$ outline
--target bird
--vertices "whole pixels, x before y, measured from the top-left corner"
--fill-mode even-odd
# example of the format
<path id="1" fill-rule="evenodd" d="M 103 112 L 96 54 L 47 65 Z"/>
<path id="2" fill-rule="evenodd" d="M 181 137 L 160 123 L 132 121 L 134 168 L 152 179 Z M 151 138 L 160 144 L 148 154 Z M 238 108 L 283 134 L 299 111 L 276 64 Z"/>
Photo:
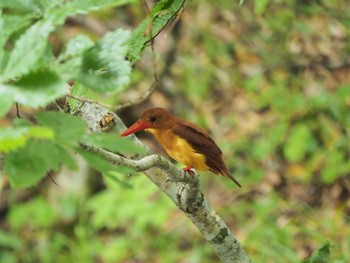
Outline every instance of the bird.
<path id="1" fill-rule="evenodd" d="M 139 119 L 122 133 L 121 136 L 127 136 L 143 130 L 152 134 L 171 158 L 186 166 L 183 170 L 191 172 L 192 167 L 193 168 L 199 171 L 209 171 L 218 175 L 222 175 L 227 177 L 240 187 L 241 187 L 240 183 L 232 176 L 225 164 L 222 151 L 210 136 L 207 131 L 195 124 L 187 121 L 172 114 L 164 108 L 156 107 L 144 111 Z"/>

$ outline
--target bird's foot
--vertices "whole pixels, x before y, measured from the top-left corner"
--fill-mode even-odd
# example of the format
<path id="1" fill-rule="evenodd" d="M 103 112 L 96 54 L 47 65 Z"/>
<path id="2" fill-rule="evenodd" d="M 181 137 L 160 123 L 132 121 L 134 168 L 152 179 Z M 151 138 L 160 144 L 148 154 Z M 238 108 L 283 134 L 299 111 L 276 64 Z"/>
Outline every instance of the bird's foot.
<path id="1" fill-rule="evenodd" d="M 166 183 L 168 183 L 175 182 L 168 176 L 167 175 L 166 181 L 165 179 Z"/>
<path id="2" fill-rule="evenodd" d="M 183 168 L 183 170 L 191 175 L 194 175 L 196 173 L 194 168 L 190 167 L 190 166 Z"/>

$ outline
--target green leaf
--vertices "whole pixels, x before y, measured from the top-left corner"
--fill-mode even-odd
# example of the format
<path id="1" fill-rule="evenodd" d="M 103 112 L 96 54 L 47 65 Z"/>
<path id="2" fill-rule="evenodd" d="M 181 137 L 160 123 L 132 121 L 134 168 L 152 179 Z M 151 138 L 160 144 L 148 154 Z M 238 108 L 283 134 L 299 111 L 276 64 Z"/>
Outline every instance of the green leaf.
<path id="1" fill-rule="evenodd" d="M 1 29 L 2 27 L 2 32 L 1 37 L 6 39 L 10 36 L 17 31 L 22 29 L 30 25 L 31 24 L 34 17 L 33 15 L 13 15 L 5 14 L 7 15 L 3 15 L 3 27 L 0 26 Z M 2 43 L 1 40 L 0 43 Z"/>
<path id="2" fill-rule="evenodd" d="M 16 41 L 14 49 L 11 52 L 6 66 L 2 74 L 1 78 L 3 82 L 19 77 L 23 75 L 36 68 L 38 62 L 42 57 L 45 51 L 48 44 L 48 35 L 55 29 L 50 21 L 39 21 L 33 25 Z"/>
<path id="3" fill-rule="evenodd" d="M 43 106 L 47 104 L 57 98 L 63 95 L 67 92 L 67 87 L 66 83 L 61 80 L 55 73 L 49 72 L 34 72 L 27 75 L 18 81 L 13 83 L 14 97 L 15 101 L 21 104 L 32 107 L 38 107 Z"/>
<path id="4" fill-rule="evenodd" d="M 315 251 L 312 254 L 309 258 L 303 260 L 302 263 L 325 263 L 329 262 L 330 252 L 331 245 L 329 241 L 327 241 L 322 245 Z"/>
<path id="5" fill-rule="evenodd" d="M 324 166 L 321 170 L 321 181 L 327 184 L 331 184 L 335 182 L 340 176 L 343 176 L 348 174 L 350 170 L 350 164 L 348 161 L 347 163 L 346 151 L 342 151 L 341 149 L 334 149 L 332 150 L 327 152 Z M 346 145 L 346 141 L 345 144 L 343 145 Z"/>
<path id="6" fill-rule="evenodd" d="M 46 10 L 50 9 L 62 1 L 60 0 L 12 0 L 10 1 L 0 1 L 0 8 L 7 8 L 25 13 L 32 13 L 38 16 L 42 15 Z"/>
<path id="7" fill-rule="evenodd" d="M 305 157 L 306 153 L 310 151 L 314 146 L 315 144 L 315 140 L 312 135 L 308 126 L 303 124 L 298 124 L 292 129 L 289 137 L 287 140 L 283 150 L 286 157 L 289 161 L 296 162 L 300 161 Z"/>
<path id="8" fill-rule="evenodd" d="M 78 82 L 75 82 L 72 88 L 70 93 L 73 95 L 78 95 L 76 96 L 82 97 L 85 95 L 86 91 L 86 87 L 82 85 Z M 75 99 L 70 98 L 69 97 L 68 102 L 70 108 L 70 112 L 74 114 L 76 110 L 77 110 L 79 105 L 83 103 Z"/>
<path id="9" fill-rule="evenodd" d="M 0 118 L 2 117 L 8 112 L 12 105 L 14 100 L 14 92 L 8 87 L 4 86 L 0 84 L 0 95 L 1 93 L 0 100 Z"/>
<path id="10" fill-rule="evenodd" d="M 240 0 L 239 2 L 239 6 L 241 6 L 244 2 L 244 0 Z"/>
<path id="11" fill-rule="evenodd" d="M 47 16 L 56 24 L 62 24 L 65 20 L 67 16 L 72 16 L 76 14 L 85 14 L 91 11 L 96 11 L 107 8 L 112 7 L 120 6 L 129 3 L 135 2 L 135 0 L 70 0 L 72 1 L 67 1 L 51 11 Z"/>
<path id="12" fill-rule="evenodd" d="M 94 42 L 86 36 L 82 35 L 78 35 L 70 40 L 67 45 L 65 50 L 59 56 L 56 61 L 54 66 L 54 70 L 57 71 L 62 78 L 67 81 L 73 78 L 80 73 L 80 69 L 82 65 L 82 55 L 85 51 L 94 46 Z"/>
<path id="13" fill-rule="evenodd" d="M 54 131 L 55 135 L 55 141 L 63 145 L 70 146 L 74 146 L 82 137 L 85 131 L 87 126 L 85 122 L 77 117 L 65 113 L 49 111 L 50 112 L 44 112 L 38 113 L 35 117 L 41 125 L 46 126 L 50 128 Z"/>
<path id="14" fill-rule="evenodd" d="M 7 153 L 11 151 L 15 150 L 20 147 L 23 147 L 30 138 L 47 139 L 52 139 L 54 135 L 53 131 L 47 127 L 31 126 L 26 127 L 10 128 L 0 128 L 0 153 Z"/>
<path id="15" fill-rule="evenodd" d="M 128 167 L 123 166 L 119 166 L 113 165 L 102 157 L 94 153 L 89 152 L 81 149 L 76 149 L 77 152 L 87 161 L 90 166 L 98 171 L 102 174 L 108 174 L 112 172 L 128 172 L 128 173 L 133 171 L 133 169 Z"/>
<path id="16" fill-rule="evenodd" d="M 122 137 L 121 138 L 119 134 L 107 133 L 94 133 L 90 134 L 86 134 L 83 139 L 83 142 L 92 145 L 98 146 L 105 149 L 116 152 L 127 153 L 137 153 L 144 154 L 148 151 L 146 149 L 138 145 L 129 139 L 127 138 Z"/>
<path id="17" fill-rule="evenodd" d="M 42 229 L 50 226 L 54 223 L 56 217 L 54 211 L 52 207 L 44 197 L 39 196 L 25 203 L 13 205 L 10 210 L 7 218 L 9 223 L 13 228 L 17 230 L 21 228 L 30 226 L 35 227 Z M 28 226 L 28 220 L 30 217 L 30 223 Z"/>
<path id="18" fill-rule="evenodd" d="M 77 168 L 74 161 L 67 151 L 60 146 L 55 144 L 51 141 L 30 140 L 25 146 L 7 154 L 4 161 L 4 169 L 8 176 L 12 187 L 28 187 L 37 184 L 46 174 L 50 170 L 58 171 L 60 164 L 65 164 L 72 169 Z"/>
<path id="19" fill-rule="evenodd" d="M 0 246 L 4 248 L 19 249 L 23 245 L 23 241 L 21 238 L 11 231 L 11 232 L 0 231 Z"/>
<path id="20" fill-rule="evenodd" d="M 270 0 L 255 0 L 255 3 L 254 10 L 256 14 L 260 15 L 264 13 Z"/>
<path id="21" fill-rule="evenodd" d="M 4 53 L 5 52 L 4 47 L 8 37 L 4 31 L 6 30 L 5 27 L 5 23 L 2 11 L 0 8 L 0 32 L 3 32 L 0 35 L 0 69 L 0 73 L 1 73 L 3 69 L 3 65 Z"/>
<path id="22" fill-rule="evenodd" d="M 76 78 L 85 86 L 97 91 L 114 91 L 124 87 L 130 82 L 131 68 L 130 62 L 125 59 L 127 48 L 127 42 L 130 35 L 129 31 L 119 29 L 115 31 L 107 33 L 102 40 L 93 47 L 85 52 L 83 58 L 83 63 L 81 68 L 81 72 Z"/>
<path id="23" fill-rule="evenodd" d="M 183 4 L 183 0 L 161 0 L 155 5 L 151 11 L 151 16 L 142 21 L 139 26 L 135 29 L 133 31 L 129 41 L 129 47 L 127 53 L 129 60 L 133 63 L 140 58 L 143 50 L 147 45 L 150 39 L 150 35 L 154 36 L 159 33 L 162 29 L 169 21 L 181 7 Z M 151 34 L 147 33 L 151 27 L 152 29 Z"/>

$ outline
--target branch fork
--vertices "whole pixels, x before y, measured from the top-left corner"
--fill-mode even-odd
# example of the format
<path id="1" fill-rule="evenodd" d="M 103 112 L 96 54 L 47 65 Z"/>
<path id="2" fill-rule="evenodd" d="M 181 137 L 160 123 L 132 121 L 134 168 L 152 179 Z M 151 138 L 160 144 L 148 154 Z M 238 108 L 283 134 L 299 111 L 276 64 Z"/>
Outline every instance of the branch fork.
<path id="1" fill-rule="evenodd" d="M 107 160 L 111 163 L 115 165 L 122 166 L 127 166 L 134 169 L 139 172 L 143 172 L 148 170 L 152 168 L 156 168 L 160 169 L 166 173 L 167 175 L 165 182 L 169 184 L 174 183 L 181 184 L 178 190 L 177 197 L 178 195 L 178 205 L 182 210 L 186 212 L 190 212 L 194 209 L 196 209 L 195 202 L 197 200 L 199 191 L 199 174 L 193 169 L 189 172 L 190 171 L 181 170 L 177 169 L 171 162 L 159 155 L 154 154 L 146 156 L 138 160 L 134 160 L 126 158 L 118 154 L 110 152 L 95 146 L 90 146 L 82 144 L 79 146 L 83 149 L 96 153 Z"/>

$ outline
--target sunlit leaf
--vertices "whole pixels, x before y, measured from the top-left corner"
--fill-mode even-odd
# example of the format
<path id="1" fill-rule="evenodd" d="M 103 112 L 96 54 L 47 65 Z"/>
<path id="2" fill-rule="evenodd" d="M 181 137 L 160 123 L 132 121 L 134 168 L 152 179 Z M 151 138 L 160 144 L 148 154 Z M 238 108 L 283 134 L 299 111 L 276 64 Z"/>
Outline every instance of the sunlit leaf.
<path id="1" fill-rule="evenodd" d="M 4 116 L 9 110 L 14 100 L 14 91 L 7 87 L 0 84 L 0 118 Z"/>
<path id="2" fill-rule="evenodd" d="M 56 61 L 54 66 L 54 70 L 64 79 L 68 81 L 69 80 L 74 78 L 74 76 L 78 75 L 80 72 L 82 64 L 82 55 L 85 51 L 94 46 L 94 42 L 91 39 L 84 35 L 78 35 L 70 40 L 66 46 L 65 50 L 60 54 Z"/>
<path id="3" fill-rule="evenodd" d="M 110 7 L 116 6 L 120 6 L 125 4 L 135 2 L 135 0 L 69 0 L 71 1 L 66 1 L 55 9 L 50 12 L 49 16 L 55 24 L 59 24 L 63 23 L 67 16 L 72 16 L 78 14 L 84 14 L 90 11 L 96 11 Z"/>
<path id="4" fill-rule="evenodd" d="M 41 125 L 46 126 L 50 128 L 54 131 L 55 135 L 55 140 L 62 145 L 73 146 L 80 140 L 83 135 L 85 131 L 87 126 L 85 122 L 77 117 L 65 113 L 57 112 L 49 111 L 51 112 L 42 112 L 36 115 L 36 118 Z"/>
<path id="5" fill-rule="evenodd" d="M 23 105 L 33 107 L 37 107 L 44 106 L 58 97 L 61 96 L 67 92 L 67 87 L 66 83 L 61 80 L 55 73 L 49 72 L 45 72 L 41 71 L 37 72 L 31 73 L 18 81 L 13 83 L 12 89 L 14 90 L 14 97 L 15 101 Z"/>
<path id="6" fill-rule="evenodd" d="M 183 4 L 183 0 L 161 0 L 155 5 L 151 11 L 151 16 L 142 21 L 139 26 L 135 29 L 133 31 L 129 41 L 129 46 L 127 54 L 128 57 L 132 63 L 139 59 L 143 50 L 146 46 L 151 36 L 155 36 L 171 19 L 181 7 Z M 152 31 L 148 33 L 151 27 Z"/>
<path id="7" fill-rule="evenodd" d="M 127 42 L 130 35 L 130 31 L 119 29 L 115 31 L 107 33 L 101 41 L 97 43 L 94 47 L 86 51 L 83 56 L 83 62 L 80 73 L 76 78 L 85 86 L 98 91 L 105 92 L 118 90 L 126 86 L 130 82 L 131 66 L 129 61 L 125 59 L 127 48 Z"/>
<path id="8" fill-rule="evenodd" d="M 79 97 L 84 97 L 84 96 L 86 92 L 86 87 L 82 85 L 79 82 L 75 82 L 71 89 L 70 94 L 75 95 Z M 78 106 L 82 104 L 79 100 L 71 98 L 70 99 L 69 97 L 68 102 L 70 108 L 70 112 L 74 114 L 78 108 Z"/>
<path id="9" fill-rule="evenodd" d="M 15 15 L 5 14 L 7 15 L 3 15 L 3 23 L 4 23 L 2 32 L 1 37 L 7 38 L 15 32 L 28 26 L 31 24 L 34 18 L 35 17 L 31 14 L 25 15 Z"/>
<path id="10" fill-rule="evenodd" d="M 42 15 L 46 10 L 50 9 L 63 1 L 59 0 L 14 0 L 8 1 L 4 0 L 6 1 L 0 1 L 0 8 L 9 8 L 9 9 L 27 13 L 31 13 L 36 15 L 37 16 Z"/>
<path id="11" fill-rule="evenodd" d="M 27 127 L 9 128 L 0 128 L 0 153 L 6 153 L 15 150 L 20 147 L 23 147 L 29 139 L 33 138 L 44 139 L 52 139 L 54 134 L 52 130 L 46 127 L 32 126 Z"/>
<path id="12" fill-rule="evenodd" d="M 46 21 L 40 20 L 29 28 L 16 42 L 14 48 L 11 52 L 6 66 L 0 78 L 5 81 L 18 77 L 22 76 L 26 74 L 31 70 L 36 69 L 38 61 L 42 58 L 48 44 L 48 35 L 55 29 L 50 21 Z"/>
<path id="13" fill-rule="evenodd" d="M 76 168 L 75 162 L 66 150 L 50 141 L 46 140 L 42 141 L 36 140 L 29 140 L 25 146 L 9 153 L 5 156 L 4 167 L 5 172 L 9 178 L 12 187 L 28 187 L 36 184 L 48 173 L 46 172 L 52 169 L 58 171 L 60 164 L 65 164 L 72 169 Z"/>

